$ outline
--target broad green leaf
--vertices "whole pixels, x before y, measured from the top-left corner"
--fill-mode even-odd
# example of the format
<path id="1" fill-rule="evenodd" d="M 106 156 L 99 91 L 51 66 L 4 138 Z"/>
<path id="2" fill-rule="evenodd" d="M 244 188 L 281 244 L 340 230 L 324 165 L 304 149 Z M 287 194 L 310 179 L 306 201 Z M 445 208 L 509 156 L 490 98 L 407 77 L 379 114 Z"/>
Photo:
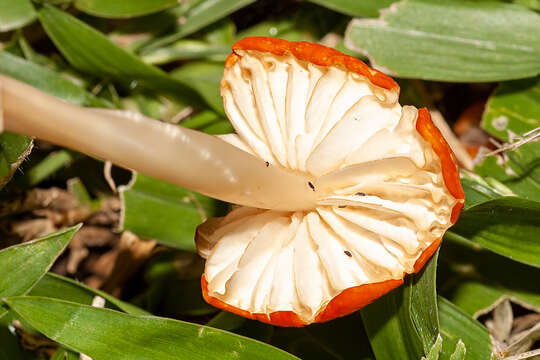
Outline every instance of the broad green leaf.
<path id="1" fill-rule="evenodd" d="M 127 86 L 134 87 L 139 85 L 146 88 L 157 91 L 164 91 L 175 95 L 195 105 L 201 105 L 201 98 L 189 88 L 175 80 L 159 69 L 145 63 L 137 57 L 116 45 L 103 34 L 72 16 L 52 6 L 46 5 L 39 10 L 39 19 L 45 30 L 51 39 L 66 58 L 76 69 L 100 78 L 109 77 Z"/>
<path id="2" fill-rule="evenodd" d="M 191 62 L 171 72 L 171 76 L 187 86 L 190 84 L 217 113 L 225 115 L 224 114 L 222 99 L 220 93 L 220 82 L 223 75 L 224 67 L 223 63 L 207 62 Z"/>
<path id="3" fill-rule="evenodd" d="M 490 98 L 487 104 L 482 121 L 482 127 L 487 131 L 503 141 L 508 142 L 516 135 L 521 135 L 540 126 L 540 78 L 502 83 Z M 509 187 L 517 194 L 531 200 L 540 199 L 540 142 L 526 144 L 515 150 L 510 150 L 501 155 L 488 157 L 474 169 L 481 175 L 494 177 Z"/>
<path id="4" fill-rule="evenodd" d="M 220 45 L 224 45 L 231 46 L 235 40 L 236 28 L 235 23 L 229 18 L 225 18 L 205 28 L 200 34 L 201 39 L 211 44 Z"/>
<path id="5" fill-rule="evenodd" d="M 480 248 L 475 244 L 452 233 L 447 231 L 441 252 L 441 269 L 443 276 L 440 276 L 439 288 L 444 290 L 444 295 L 469 315 L 476 317 L 491 309 L 494 304 L 505 297 L 510 297 L 512 301 L 517 302 L 528 308 L 535 308 L 540 309 L 540 287 L 537 282 L 532 280 L 540 277 L 540 269 L 516 262 L 487 250 Z"/>
<path id="6" fill-rule="evenodd" d="M 523 145 L 514 150 L 505 151 L 504 155 L 492 156 L 486 157 L 480 164 L 475 167 L 475 171 L 480 175 L 484 177 L 492 177 L 509 188 L 517 195 L 530 200 L 538 200 L 540 197 L 540 142 L 534 142 Z"/>
<path id="7" fill-rule="evenodd" d="M 16 29 L 24 26 L 33 21 L 36 17 L 36 13 L 30 0 L 0 0 L 0 32 L 4 32 Z"/>
<path id="8" fill-rule="evenodd" d="M 486 176 L 491 176 L 509 188 L 518 195 L 531 200 L 538 200 L 540 197 L 540 143 L 537 141 L 525 144 L 514 150 L 508 150 L 503 154 L 488 157 L 480 164 L 475 167 L 475 171 L 481 175 Z"/>
<path id="9" fill-rule="evenodd" d="M 33 142 L 30 138 L 6 131 L 0 134 L 0 189 L 4 187 L 11 179 L 17 169 L 30 153 L 33 147 Z"/>
<path id="10" fill-rule="evenodd" d="M 78 225 L 57 232 L 42 238 L 7 248 L 0 251 L 0 298 L 25 294 L 42 278 L 65 248 L 75 233 L 82 225 Z M 3 315 L 1 307 L 0 309 L 0 317 Z"/>
<path id="11" fill-rule="evenodd" d="M 406 358 L 419 359 L 430 350 L 436 340 L 439 330 L 439 324 L 435 283 L 437 260 L 436 254 L 421 272 L 415 275 L 407 276 L 405 285 L 392 291 L 361 310 L 363 322 L 370 341 L 373 352 L 378 360 L 395 359 L 395 354 L 400 354 Z"/>
<path id="12" fill-rule="evenodd" d="M 533 77 L 540 73 L 540 43 L 537 35 L 540 31 L 540 14 L 518 5 L 495 2 L 412 0 L 404 0 L 394 5 L 377 20 L 365 19 L 356 19 L 351 22 L 346 34 L 346 43 L 348 47 L 357 51 L 369 54 L 375 65 L 386 69 L 397 77 L 460 82 L 476 82 L 495 81 Z"/>
<path id="13" fill-rule="evenodd" d="M 410 292 L 410 304 L 409 306 L 411 319 L 421 341 L 424 349 L 424 353 L 428 353 L 431 348 L 435 343 L 439 332 L 439 318 L 437 304 L 436 278 L 438 255 L 438 250 L 429 261 L 427 265 L 417 274 L 415 274 L 411 285 L 405 287 L 405 295 Z"/>
<path id="14" fill-rule="evenodd" d="M 466 348 L 465 344 L 461 341 L 458 341 L 456 345 L 456 347 L 453 353 L 451 354 L 450 359 L 451 360 L 464 360 L 466 355 Z"/>
<path id="15" fill-rule="evenodd" d="M 490 309 L 496 304 L 503 299 L 508 298 L 529 308 L 533 307 L 540 310 L 540 294 L 537 292 L 528 292 L 523 289 L 516 289 L 506 288 L 496 284 L 496 278 L 493 282 L 473 280 L 465 280 L 461 281 L 454 291 L 452 298 L 453 302 L 471 316 L 477 317 Z M 529 276 L 532 278 L 531 274 L 522 274 L 522 276 Z"/>
<path id="16" fill-rule="evenodd" d="M 438 360 L 440 356 L 440 354 L 442 350 L 442 346 L 443 340 L 440 334 L 441 333 L 439 333 L 435 342 L 427 354 L 427 356 L 422 358 L 422 360 Z"/>
<path id="17" fill-rule="evenodd" d="M 107 307 L 124 311 L 124 312 L 136 315 L 144 315 L 149 313 L 128 303 L 122 301 L 102 291 L 91 288 L 79 282 L 53 273 L 47 273 L 32 289 L 29 293 L 29 295 L 55 298 L 87 305 L 91 305 L 95 296 L 99 296 L 103 298 L 107 301 L 105 305 Z"/>
<path id="18" fill-rule="evenodd" d="M 144 62 L 151 64 L 162 64 L 174 61 L 196 59 L 204 59 L 204 58 L 224 60 L 231 51 L 231 47 L 217 44 L 211 44 L 204 41 L 191 39 L 181 39 L 169 46 L 157 49 L 144 54 L 141 57 Z"/>
<path id="19" fill-rule="evenodd" d="M 256 36 L 265 36 L 281 38 L 290 41 L 310 41 L 315 42 L 332 31 L 337 27 L 342 27 L 343 16 L 326 10 L 317 6 L 302 6 L 298 11 L 297 11 L 278 18 L 272 19 L 258 23 L 237 33 L 236 40 L 239 40 L 245 37 Z"/>
<path id="20" fill-rule="evenodd" d="M 77 354 L 69 350 L 62 347 L 60 347 L 51 358 L 50 360 L 80 360 L 80 356 Z"/>
<path id="21" fill-rule="evenodd" d="M 534 129 L 540 126 L 540 77 L 535 78 L 501 83 L 496 90 L 490 97 L 487 103 L 482 119 L 482 128 L 500 139 L 507 142 L 511 133 L 519 135 Z"/>
<path id="22" fill-rule="evenodd" d="M 95 16 L 110 18 L 127 18 L 145 15 L 160 11 L 178 4 L 178 0 L 138 0 L 122 1 L 100 0 L 75 0 L 74 4 L 76 8 L 82 11 Z"/>
<path id="23" fill-rule="evenodd" d="M 530 8 L 535 10 L 540 11 L 540 0 L 513 0 L 513 2 L 521 5 L 526 6 Z"/>
<path id="24" fill-rule="evenodd" d="M 234 129 L 229 121 L 221 115 L 216 114 L 215 112 L 209 111 L 203 111 L 185 120 L 180 123 L 182 126 L 198 130 L 206 133 L 213 134 L 223 134 L 230 133 L 234 132 Z"/>
<path id="25" fill-rule="evenodd" d="M 540 268 L 540 243 L 538 239 L 540 228 L 540 202 L 532 201 L 515 197 L 503 197 L 498 199 L 488 201 L 474 206 L 463 212 L 460 217 L 458 222 L 452 227 L 451 232 L 480 245 L 485 248 L 514 260 Z"/>
<path id="26" fill-rule="evenodd" d="M 142 50 L 143 54 L 148 52 L 168 45 L 182 38 L 195 32 L 212 23 L 224 18 L 235 11 L 255 1 L 256 0 L 207 0 L 199 3 L 188 11 L 182 18 L 183 22 L 178 27 L 174 33 L 166 36 L 153 42 Z"/>
<path id="27" fill-rule="evenodd" d="M 451 357 L 454 353 L 460 340 L 465 344 L 467 355 L 467 359 L 490 359 L 491 353 L 491 342 L 489 336 L 488 330 L 478 322 L 467 315 L 446 299 L 439 297 L 438 301 L 439 317 L 441 330 L 441 334 L 443 338 L 443 345 L 440 359 L 444 360 L 448 359 L 453 360 Z"/>
<path id="28" fill-rule="evenodd" d="M 238 41 L 239 40 L 245 37 L 256 36 L 267 36 L 283 38 L 286 33 L 293 31 L 296 25 L 294 19 L 289 16 L 288 17 L 264 21 L 256 24 L 246 29 L 239 32 L 236 37 Z"/>
<path id="29" fill-rule="evenodd" d="M 51 70 L 4 51 L 0 51 L 0 73 L 4 74 L 26 83 L 50 94 L 74 104 L 79 105 L 109 107 L 108 104 L 98 99 L 71 81 Z"/>
<path id="30" fill-rule="evenodd" d="M 389 6 L 397 0 L 365 0 L 361 1 L 339 0 L 308 0 L 311 2 L 315 3 L 344 14 L 357 17 L 377 17 L 380 10 Z"/>
<path id="31" fill-rule="evenodd" d="M 223 121 L 216 122 L 201 129 L 201 131 L 202 131 L 208 134 L 216 135 L 233 133 L 234 129 L 231 123 L 227 120 L 221 120 Z"/>
<path id="32" fill-rule="evenodd" d="M 465 195 L 465 202 L 464 211 L 475 205 L 505 196 L 515 196 L 515 194 L 508 188 L 493 178 L 484 178 L 472 172 L 462 169 L 460 173 L 461 177 L 460 179 Z"/>
<path id="33" fill-rule="evenodd" d="M 123 203 L 123 209 L 121 222 L 123 230 L 128 230 L 142 237 L 153 239 L 178 249 L 195 251 L 194 237 L 196 227 L 206 219 L 220 214 L 220 202 L 184 189 L 143 175 L 138 173 L 133 184 L 120 190 Z"/>
<path id="34" fill-rule="evenodd" d="M 251 359 L 295 359 L 295 357 L 282 351 L 265 344 L 216 329 L 175 320 L 150 316 L 138 316 L 42 297 L 13 297 L 5 300 L 9 307 L 46 336 L 69 348 L 85 354 L 97 360 L 136 359 Z"/>

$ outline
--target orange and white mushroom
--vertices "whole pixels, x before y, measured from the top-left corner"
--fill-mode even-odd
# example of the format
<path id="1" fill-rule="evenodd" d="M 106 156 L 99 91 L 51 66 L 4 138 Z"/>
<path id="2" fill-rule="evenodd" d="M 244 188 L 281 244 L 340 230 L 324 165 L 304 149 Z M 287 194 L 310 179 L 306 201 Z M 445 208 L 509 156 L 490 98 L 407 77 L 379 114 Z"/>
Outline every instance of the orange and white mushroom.
<path id="1" fill-rule="evenodd" d="M 210 219 L 199 227 L 196 240 L 199 253 L 207 259 L 202 281 L 203 295 L 210 304 L 250 318 L 281 326 L 297 326 L 326 321 L 353 312 L 401 284 L 405 275 L 418 271 L 436 250 L 445 231 L 457 220 L 464 198 L 454 155 L 438 129 L 434 126 L 427 110 L 398 104 L 399 87 L 393 80 L 356 59 L 320 45 L 256 37 L 242 40 L 233 46 L 233 53 L 227 60 L 221 87 L 226 112 L 237 132 L 219 138 L 131 113 L 81 108 L 67 103 L 8 77 L 0 76 L 0 119 L 5 129 L 36 137 L 92 155 L 213 197 L 240 205 L 224 218 Z"/>
<path id="2" fill-rule="evenodd" d="M 225 110 L 237 133 L 221 136 L 226 141 L 266 161 L 269 167 L 283 167 L 305 175 L 315 196 L 313 207 L 285 211 L 240 206 L 223 218 L 211 219 L 199 227 L 196 241 L 200 255 L 207 259 L 202 281 L 203 295 L 210 304 L 246 317 L 281 326 L 301 326 L 346 315 L 364 306 L 402 283 L 404 275 L 418 271 L 436 250 L 445 231 L 455 222 L 463 204 L 464 197 L 454 156 L 438 129 L 432 124 L 428 111 L 398 104 L 399 87 L 393 80 L 356 59 L 320 45 L 257 37 L 240 40 L 233 47 L 233 53 L 227 60 L 221 86 Z"/>

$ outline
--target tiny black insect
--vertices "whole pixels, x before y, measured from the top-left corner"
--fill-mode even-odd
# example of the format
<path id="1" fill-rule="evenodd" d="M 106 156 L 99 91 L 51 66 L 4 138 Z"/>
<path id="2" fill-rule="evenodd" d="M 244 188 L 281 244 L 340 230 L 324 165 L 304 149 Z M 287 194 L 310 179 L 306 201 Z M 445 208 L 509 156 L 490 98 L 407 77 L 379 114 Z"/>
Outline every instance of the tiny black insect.
<path id="1" fill-rule="evenodd" d="M 315 191 L 315 187 L 312 182 L 309 181 L 308 184 L 310 188 L 314 191 Z"/>
<path id="2" fill-rule="evenodd" d="M 362 192 L 358 192 L 354 195 L 361 196 L 366 196 L 366 194 Z"/>
<path id="3" fill-rule="evenodd" d="M 348 257 L 352 257 L 352 255 L 350 251 L 346 250 L 344 250 L 344 254 L 348 256 Z"/>
<path id="4" fill-rule="evenodd" d="M 269 163 L 267 160 L 265 163 L 266 167 L 269 167 Z"/>
<path id="5" fill-rule="evenodd" d="M 338 208 L 346 208 L 347 205 L 339 205 Z"/>

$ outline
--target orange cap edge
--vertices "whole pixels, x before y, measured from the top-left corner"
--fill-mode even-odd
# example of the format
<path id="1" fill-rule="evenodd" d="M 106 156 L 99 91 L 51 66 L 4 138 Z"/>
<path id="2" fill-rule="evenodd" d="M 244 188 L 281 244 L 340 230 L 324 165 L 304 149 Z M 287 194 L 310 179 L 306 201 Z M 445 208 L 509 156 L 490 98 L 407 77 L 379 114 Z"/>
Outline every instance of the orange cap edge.
<path id="1" fill-rule="evenodd" d="M 322 45 L 303 41 L 297 42 L 292 42 L 278 38 L 268 37 L 259 37 L 246 37 L 236 42 L 232 47 L 233 53 L 226 59 L 225 66 L 231 66 L 237 61 L 238 57 L 234 52 L 238 50 L 253 50 L 263 52 L 269 52 L 276 55 L 281 56 L 286 53 L 290 53 L 298 59 L 322 66 L 341 66 L 352 72 L 365 76 L 374 84 L 385 89 L 399 91 L 399 85 L 390 77 L 377 70 L 371 68 L 360 60 L 352 56 L 344 54 L 332 48 Z"/>

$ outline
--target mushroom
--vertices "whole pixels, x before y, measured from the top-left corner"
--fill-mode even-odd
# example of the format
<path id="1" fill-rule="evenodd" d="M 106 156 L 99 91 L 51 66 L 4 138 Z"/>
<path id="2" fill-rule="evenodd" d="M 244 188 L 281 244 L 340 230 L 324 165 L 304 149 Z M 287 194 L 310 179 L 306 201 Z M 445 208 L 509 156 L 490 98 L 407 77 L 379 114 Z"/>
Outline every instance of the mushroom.
<path id="1" fill-rule="evenodd" d="M 64 102 L 10 78 L 0 76 L 0 97 L 5 129 L 36 137 L 86 153 L 213 197 L 240 205 L 223 218 L 211 218 L 197 229 L 196 241 L 199 254 L 207 260 L 201 281 L 204 299 L 212 305 L 246 317 L 281 326 L 303 326 L 349 314 L 403 283 L 405 274 L 417 272 L 437 249 L 444 233 L 458 218 L 464 199 L 454 155 L 439 131 L 433 124 L 427 110 L 398 104 L 399 87 L 393 80 L 356 59 L 321 45 L 252 36 L 237 42 L 226 63 L 221 89 L 226 113 L 237 133 L 215 137 L 131 113 L 82 108 Z"/>
<path id="2" fill-rule="evenodd" d="M 287 168 L 312 179 L 308 184 L 316 198 L 313 208 L 292 211 L 238 207 L 222 218 L 210 219 L 198 228 L 196 239 L 199 254 L 207 260 L 202 280 L 203 297 L 210 304 L 246 317 L 281 326 L 302 326 L 343 316 L 357 310 L 401 284 L 405 275 L 419 271 L 438 247 L 445 231 L 456 221 L 463 204 L 464 196 L 454 155 L 427 111 L 398 104 L 399 87 L 393 80 L 356 59 L 320 45 L 269 38 L 254 37 L 244 39 L 233 45 L 233 52 L 227 60 L 221 86 L 225 110 L 237 133 L 221 137 L 226 141 L 268 162 L 271 167 Z"/>

